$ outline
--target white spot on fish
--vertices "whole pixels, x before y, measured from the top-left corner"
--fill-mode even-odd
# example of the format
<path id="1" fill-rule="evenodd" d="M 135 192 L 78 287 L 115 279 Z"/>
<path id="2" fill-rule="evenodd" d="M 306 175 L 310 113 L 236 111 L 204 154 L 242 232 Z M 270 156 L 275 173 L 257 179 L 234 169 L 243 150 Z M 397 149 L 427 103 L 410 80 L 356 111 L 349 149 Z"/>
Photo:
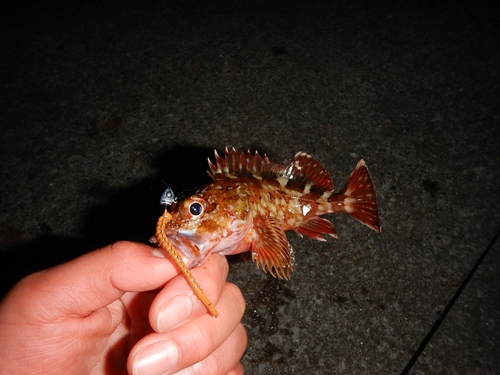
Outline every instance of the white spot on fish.
<path id="1" fill-rule="evenodd" d="M 314 183 L 311 182 L 307 183 L 304 189 L 304 194 L 309 194 L 310 192 L 310 190 L 313 185 L 313 184 Z"/>
<path id="2" fill-rule="evenodd" d="M 306 216 L 309 211 L 311 210 L 311 206 L 309 205 L 303 205 L 302 208 L 302 212 L 303 216 Z"/>
<path id="3" fill-rule="evenodd" d="M 287 177 L 281 176 L 282 177 L 278 177 L 278 179 L 277 179 L 279 183 L 282 187 L 286 187 L 287 184 L 289 180 Z"/>
<path id="4" fill-rule="evenodd" d="M 333 191 L 327 191 L 323 193 L 322 197 L 323 199 L 327 199 L 332 195 Z"/>
<path id="5" fill-rule="evenodd" d="M 356 200 L 352 198 L 345 198 L 344 201 L 344 205 L 345 211 L 348 213 L 350 213 L 355 210 L 354 209 L 353 204 L 356 203 Z"/>

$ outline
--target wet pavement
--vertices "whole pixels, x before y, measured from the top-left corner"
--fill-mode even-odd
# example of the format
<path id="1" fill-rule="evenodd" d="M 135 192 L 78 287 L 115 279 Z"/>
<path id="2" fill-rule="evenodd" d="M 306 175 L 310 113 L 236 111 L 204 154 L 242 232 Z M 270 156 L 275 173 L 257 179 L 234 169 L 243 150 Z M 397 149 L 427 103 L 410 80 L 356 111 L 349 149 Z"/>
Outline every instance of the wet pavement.
<path id="1" fill-rule="evenodd" d="M 3 16 L 0 104 L 0 154 L 1 178 L 0 229 L 2 292 L 24 275 L 120 239 L 147 242 L 163 209 L 158 202 L 166 181 L 176 193 L 208 182 L 206 157 L 227 146 L 258 151 L 277 161 L 286 161 L 298 151 L 310 152 L 330 173 L 337 188 L 341 188 L 359 159 L 366 159 L 377 188 L 383 232 L 379 235 L 346 215 L 329 215 L 340 236 L 322 243 L 288 234 L 295 251 L 296 264 L 290 281 L 275 280 L 238 255 L 230 258 L 230 279 L 240 287 L 248 304 L 244 319 L 250 341 L 243 360 L 247 374 L 400 374 L 409 369 L 409 374 L 497 374 L 500 367 L 500 267 L 499 243 L 494 243 L 450 310 L 448 306 L 500 227 L 500 78 L 499 11 L 463 2 L 277 2 L 144 2 L 92 1 L 82 4 L 22 2 L 6 6 Z M 425 347 L 419 347 L 440 317 L 443 321 Z"/>

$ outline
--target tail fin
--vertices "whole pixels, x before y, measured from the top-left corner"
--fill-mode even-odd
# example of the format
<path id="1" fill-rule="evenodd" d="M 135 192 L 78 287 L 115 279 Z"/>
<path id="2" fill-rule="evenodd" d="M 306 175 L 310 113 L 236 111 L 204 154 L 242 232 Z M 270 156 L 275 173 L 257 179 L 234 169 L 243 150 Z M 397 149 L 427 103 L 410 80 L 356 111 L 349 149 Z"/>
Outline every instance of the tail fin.
<path id="1" fill-rule="evenodd" d="M 338 209 L 351 215 L 351 216 L 381 234 L 382 229 L 380 224 L 376 198 L 376 193 L 374 185 L 369 173 L 368 169 L 364 160 L 360 160 L 351 174 L 345 186 L 341 192 L 330 197 L 329 201 L 337 203 Z"/>

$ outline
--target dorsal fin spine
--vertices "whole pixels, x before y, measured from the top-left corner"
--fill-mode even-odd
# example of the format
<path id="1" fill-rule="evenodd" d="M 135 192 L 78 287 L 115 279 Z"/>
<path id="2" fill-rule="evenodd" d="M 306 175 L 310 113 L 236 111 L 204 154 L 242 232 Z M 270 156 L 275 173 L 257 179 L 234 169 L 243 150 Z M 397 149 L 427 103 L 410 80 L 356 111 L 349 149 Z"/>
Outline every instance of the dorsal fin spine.
<path id="1" fill-rule="evenodd" d="M 303 152 L 299 152 L 285 165 L 281 163 L 273 163 L 265 154 L 262 156 L 256 151 L 252 154 L 249 149 L 246 153 L 238 153 L 235 148 L 228 149 L 226 146 L 224 158 L 219 155 L 216 150 L 214 151 L 215 159 L 215 165 L 209 160 L 209 174 L 215 180 L 226 178 L 234 178 L 246 176 L 258 179 L 274 179 L 279 182 L 282 186 L 295 190 L 299 190 L 303 192 L 307 195 L 311 194 L 315 195 L 322 194 L 326 191 L 333 191 L 333 184 L 329 175 L 325 168 L 310 155 Z"/>

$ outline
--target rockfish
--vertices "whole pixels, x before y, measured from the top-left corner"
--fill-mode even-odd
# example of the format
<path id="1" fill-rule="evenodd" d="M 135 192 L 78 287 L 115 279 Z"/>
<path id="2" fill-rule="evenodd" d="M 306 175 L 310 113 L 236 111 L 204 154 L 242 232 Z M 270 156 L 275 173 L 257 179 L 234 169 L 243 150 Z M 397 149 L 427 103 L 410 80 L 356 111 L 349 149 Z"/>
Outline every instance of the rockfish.
<path id="1" fill-rule="evenodd" d="M 162 197 L 162 202 L 168 206 L 169 220 L 161 230 L 180 255 L 187 268 L 202 264 L 209 255 L 216 252 L 225 255 L 251 251 L 252 258 L 261 269 L 276 277 L 288 279 L 293 268 L 294 258 L 293 250 L 287 239 L 285 232 L 291 230 L 316 240 L 325 241 L 324 234 L 337 238 L 337 232 L 332 223 L 319 216 L 340 211 L 346 213 L 377 232 L 381 232 L 375 188 L 364 160 L 359 161 L 343 189 L 335 194 L 333 183 L 326 169 L 309 154 L 299 152 L 286 164 L 272 162 L 268 157 L 250 153 L 239 153 L 233 148 L 230 152 L 226 147 L 224 159 L 215 152 L 215 165 L 209 160 L 209 174 L 214 181 L 200 188 L 193 194 L 189 194 L 177 199 L 168 188 Z"/>

